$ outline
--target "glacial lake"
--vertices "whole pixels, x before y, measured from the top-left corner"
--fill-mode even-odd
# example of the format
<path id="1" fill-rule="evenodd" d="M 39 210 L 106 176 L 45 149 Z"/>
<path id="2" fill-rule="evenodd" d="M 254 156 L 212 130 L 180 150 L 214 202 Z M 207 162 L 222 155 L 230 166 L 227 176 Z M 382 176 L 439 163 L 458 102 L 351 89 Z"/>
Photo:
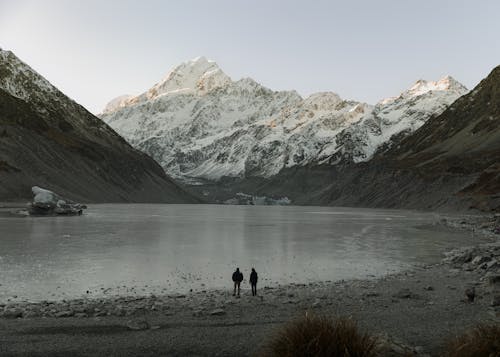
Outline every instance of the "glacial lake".
<path id="1" fill-rule="evenodd" d="M 215 288 L 232 288 L 231 275 L 237 265 L 246 276 L 242 286 L 247 290 L 250 267 L 255 267 L 259 275 L 259 288 L 280 284 L 376 277 L 408 268 L 414 265 L 440 261 L 442 252 L 458 246 L 473 244 L 478 239 L 466 232 L 458 232 L 431 226 L 440 219 L 437 214 L 407 211 L 319 207 L 273 206 L 172 205 L 128 204 L 101 204 L 89 206 L 82 217 L 0 217 L 0 302 L 26 300 L 33 301 L 122 294 L 173 294 Z"/>

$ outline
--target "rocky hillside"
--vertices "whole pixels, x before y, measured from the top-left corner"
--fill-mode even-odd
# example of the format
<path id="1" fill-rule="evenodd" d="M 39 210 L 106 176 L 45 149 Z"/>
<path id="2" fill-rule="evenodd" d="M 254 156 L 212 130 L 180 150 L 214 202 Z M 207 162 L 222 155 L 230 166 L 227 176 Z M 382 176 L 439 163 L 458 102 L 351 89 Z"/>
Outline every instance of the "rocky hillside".
<path id="1" fill-rule="evenodd" d="M 420 81 L 399 96 L 381 101 L 376 106 L 340 98 L 335 92 L 317 93 L 303 99 L 296 91 L 273 91 L 248 78 L 233 81 L 213 62 L 202 57 L 182 64 L 174 69 L 161 81 L 146 92 L 138 96 L 122 96 L 110 102 L 101 115 L 102 119 L 137 148 L 155 158 L 169 174 L 189 184 L 217 185 L 227 180 L 253 187 L 254 182 L 269 179 L 286 170 L 325 163 L 331 165 L 369 161 L 378 150 L 387 150 L 395 142 L 417 129 L 432 116 L 439 114 L 457 98 L 467 92 L 466 88 L 449 76 L 437 82 Z"/>
<path id="2" fill-rule="evenodd" d="M 134 149 L 108 126 L 62 93 L 41 76 L 11 53 L 0 49 L 0 200 L 17 200 L 31 197 L 31 187 L 37 185 L 48 188 L 69 198 L 87 202 L 192 202 L 196 200 L 176 185 L 150 157 Z"/>
<path id="3" fill-rule="evenodd" d="M 486 211 L 500 211 L 500 67 L 497 67 L 473 90 L 456 101 L 440 115 L 430 119 L 417 131 L 404 139 L 396 146 L 383 153 L 378 154 L 368 162 L 334 167 L 329 165 L 310 165 L 306 167 L 284 170 L 269 182 L 254 182 L 255 192 L 262 195 L 278 195 L 287 193 L 295 203 L 405 208 L 437 209 L 463 209 L 476 208 Z"/>

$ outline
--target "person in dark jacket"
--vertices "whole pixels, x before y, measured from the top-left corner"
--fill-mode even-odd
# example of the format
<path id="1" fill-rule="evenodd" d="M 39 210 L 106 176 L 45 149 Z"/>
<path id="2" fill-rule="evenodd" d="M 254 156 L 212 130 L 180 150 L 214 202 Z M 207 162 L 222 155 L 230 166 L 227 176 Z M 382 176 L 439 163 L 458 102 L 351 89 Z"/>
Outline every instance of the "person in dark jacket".
<path id="1" fill-rule="evenodd" d="M 240 295 L 240 285 L 243 280 L 243 275 L 237 267 L 235 272 L 233 272 L 232 279 L 234 283 L 234 289 L 233 296 L 235 296 L 236 295 L 236 291 L 237 289 L 237 294 L 239 297 Z"/>
<path id="2" fill-rule="evenodd" d="M 253 267 L 250 276 L 250 282 L 252 290 L 252 295 L 255 296 L 257 295 L 257 291 L 256 284 L 257 286 L 258 277 L 257 273 Z"/>

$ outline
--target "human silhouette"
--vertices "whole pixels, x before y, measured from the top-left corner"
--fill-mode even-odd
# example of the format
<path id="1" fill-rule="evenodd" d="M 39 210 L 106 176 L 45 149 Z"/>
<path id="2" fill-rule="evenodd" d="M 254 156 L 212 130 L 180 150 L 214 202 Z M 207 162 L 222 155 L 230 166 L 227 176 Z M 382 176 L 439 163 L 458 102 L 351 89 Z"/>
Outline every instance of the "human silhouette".
<path id="1" fill-rule="evenodd" d="M 235 296 L 237 291 L 237 295 L 240 296 L 240 283 L 241 283 L 243 279 L 243 275 L 240 271 L 239 268 L 236 268 L 236 270 L 232 275 L 232 279 L 234 283 L 234 289 L 233 296 Z"/>
<path id="2" fill-rule="evenodd" d="M 257 294 L 257 287 L 258 275 L 254 268 L 252 268 L 252 271 L 250 275 L 250 282 L 252 290 L 252 296 L 256 296 Z"/>

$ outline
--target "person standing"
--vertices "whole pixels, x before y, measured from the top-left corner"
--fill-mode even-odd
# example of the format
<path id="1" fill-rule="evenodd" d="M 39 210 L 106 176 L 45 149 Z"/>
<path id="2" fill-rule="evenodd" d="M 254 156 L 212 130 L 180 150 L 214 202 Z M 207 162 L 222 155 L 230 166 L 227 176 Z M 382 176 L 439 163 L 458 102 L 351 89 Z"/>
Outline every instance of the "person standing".
<path id="1" fill-rule="evenodd" d="M 258 279 L 258 275 L 254 268 L 252 268 L 252 271 L 250 275 L 250 282 L 252 290 L 252 296 L 256 296 L 257 294 L 257 287 L 256 289 Z"/>
<path id="2" fill-rule="evenodd" d="M 235 296 L 237 290 L 237 296 L 240 296 L 240 285 L 243 280 L 243 275 L 240 271 L 239 268 L 236 268 L 236 270 L 232 275 L 232 279 L 234 283 L 234 289 L 233 296 Z"/>

